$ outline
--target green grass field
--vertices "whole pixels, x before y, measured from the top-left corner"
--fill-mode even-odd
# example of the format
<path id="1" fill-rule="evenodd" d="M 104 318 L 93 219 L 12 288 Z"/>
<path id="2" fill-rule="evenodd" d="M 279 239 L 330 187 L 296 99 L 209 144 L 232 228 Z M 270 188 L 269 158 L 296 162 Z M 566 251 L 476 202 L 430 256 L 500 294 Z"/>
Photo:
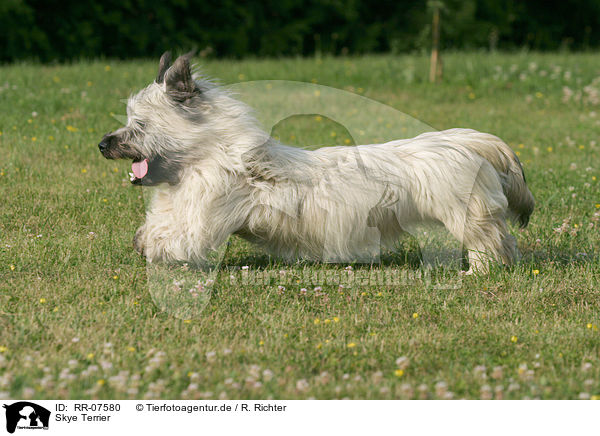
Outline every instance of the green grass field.
<path id="1" fill-rule="evenodd" d="M 444 56 L 444 82 L 427 84 L 428 58 L 419 56 L 228 61 L 202 61 L 202 70 L 226 84 L 257 79 L 283 79 L 317 83 L 351 91 L 389 105 L 437 129 L 468 127 L 499 135 L 519 154 L 538 206 L 526 231 L 514 230 L 524 260 L 513 268 L 493 270 L 489 276 L 466 277 L 457 289 L 435 289 L 416 278 L 397 285 L 323 286 L 322 291 L 301 280 L 303 270 L 345 271 L 345 265 L 284 265 L 234 240 L 219 277 L 228 278 L 230 267 L 249 266 L 249 271 L 284 271 L 293 278 L 282 292 L 275 281 L 262 285 L 240 285 L 221 279 L 201 316 L 182 320 L 159 310 L 151 298 L 145 261 L 132 250 L 132 236 L 145 215 L 142 191 L 128 182 L 129 162 L 104 160 L 96 147 L 102 135 L 120 126 L 111 114 L 125 114 L 122 99 L 154 79 L 157 61 L 107 61 L 58 65 L 17 64 L 0 67 L 0 202 L 0 398 L 319 398 L 387 399 L 434 398 L 559 399 L 600 398 L 600 252 L 600 67 L 597 54 L 480 54 L 457 53 Z M 282 126 L 277 133 L 286 143 L 345 144 L 347 138 L 335 123 L 307 118 Z M 415 244 L 407 241 L 403 259 L 376 267 L 410 274 L 419 268 Z M 369 267 L 354 265 L 355 271 L 368 271 Z"/>

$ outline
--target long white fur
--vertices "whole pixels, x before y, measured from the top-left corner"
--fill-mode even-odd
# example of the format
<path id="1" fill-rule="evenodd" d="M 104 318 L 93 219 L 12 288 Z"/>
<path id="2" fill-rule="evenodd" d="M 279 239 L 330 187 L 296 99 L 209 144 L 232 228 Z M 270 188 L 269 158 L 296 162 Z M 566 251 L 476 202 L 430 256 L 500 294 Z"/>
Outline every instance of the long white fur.
<path id="1" fill-rule="evenodd" d="M 491 261 L 512 264 L 518 257 L 515 239 L 509 234 L 506 219 L 513 218 L 526 222 L 533 208 L 533 198 L 527 188 L 519 162 L 508 146 L 495 136 L 467 129 L 456 129 L 422 134 L 412 139 L 352 147 L 329 147 L 311 151 L 282 145 L 260 129 L 249 108 L 218 87 L 196 77 L 196 84 L 202 91 L 197 103 L 188 107 L 171 101 L 164 84 L 153 83 L 129 100 L 128 106 L 128 129 L 139 119 L 145 123 L 143 140 L 131 145 L 145 156 L 159 156 L 182 165 L 180 182 L 173 186 L 164 184 L 154 189 L 145 224 L 136 233 L 136 247 L 151 261 L 202 263 L 210 251 L 216 249 L 234 233 L 260 245 L 276 256 L 291 260 L 299 258 L 339 262 L 364 261 L 377 257 L 381 246 L 391 246 L 404 230 L 417 223 L 430 221 L 441 222 L 469 251 L 470 271 L 486 272 Z"/>

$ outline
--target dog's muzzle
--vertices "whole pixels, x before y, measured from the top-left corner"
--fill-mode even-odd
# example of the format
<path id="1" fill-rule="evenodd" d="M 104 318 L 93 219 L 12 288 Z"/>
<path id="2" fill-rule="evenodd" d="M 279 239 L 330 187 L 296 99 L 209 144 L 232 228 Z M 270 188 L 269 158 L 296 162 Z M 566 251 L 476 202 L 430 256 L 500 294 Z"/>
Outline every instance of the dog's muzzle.
<path id="1" fill-rule="evenodd" d="M 110 134 L 106 134 L 102 139 L 98 145 L 98 148 L 105 158 L 110 159 L 113 157 L 109 155 L 111 154 L 107 154 L 111 146 L 111 143 L 114 137 Z"/>

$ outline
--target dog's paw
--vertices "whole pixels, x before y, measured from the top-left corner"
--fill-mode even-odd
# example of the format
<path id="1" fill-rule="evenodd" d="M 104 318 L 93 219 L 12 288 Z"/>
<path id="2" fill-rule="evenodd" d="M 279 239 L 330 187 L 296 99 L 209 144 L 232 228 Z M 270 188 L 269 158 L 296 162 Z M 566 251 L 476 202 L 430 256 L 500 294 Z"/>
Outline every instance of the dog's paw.
<path id="1" fill-rule="evenodd" d="M 144 243 L 143 239 L 144 227 L 140 227 L 136 232 L 136 233 L 133 239 L 133 246 L 135 250 L 136 251 L 142 256 L 144 256 Z"/>

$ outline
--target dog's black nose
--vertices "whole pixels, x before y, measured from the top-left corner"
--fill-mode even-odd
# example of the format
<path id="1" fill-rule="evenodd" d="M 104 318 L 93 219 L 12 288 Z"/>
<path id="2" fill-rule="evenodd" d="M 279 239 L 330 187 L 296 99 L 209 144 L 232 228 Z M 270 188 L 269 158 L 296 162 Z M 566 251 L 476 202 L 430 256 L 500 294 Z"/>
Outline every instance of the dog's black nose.
<path id="1" fill-rule="evenodd" d="M 100 152 L 104 152 L 108 147 L 108 141 L 105 139 L 103 139 L 98 145 Z"/>
<path id="2" fill-rule="evenodd" d="M 111 133 L 106 133 L 103 137 L 101 141 L 98 145 L 100 151 L 103 153 L 109 148 L 112 137 Z"/>

